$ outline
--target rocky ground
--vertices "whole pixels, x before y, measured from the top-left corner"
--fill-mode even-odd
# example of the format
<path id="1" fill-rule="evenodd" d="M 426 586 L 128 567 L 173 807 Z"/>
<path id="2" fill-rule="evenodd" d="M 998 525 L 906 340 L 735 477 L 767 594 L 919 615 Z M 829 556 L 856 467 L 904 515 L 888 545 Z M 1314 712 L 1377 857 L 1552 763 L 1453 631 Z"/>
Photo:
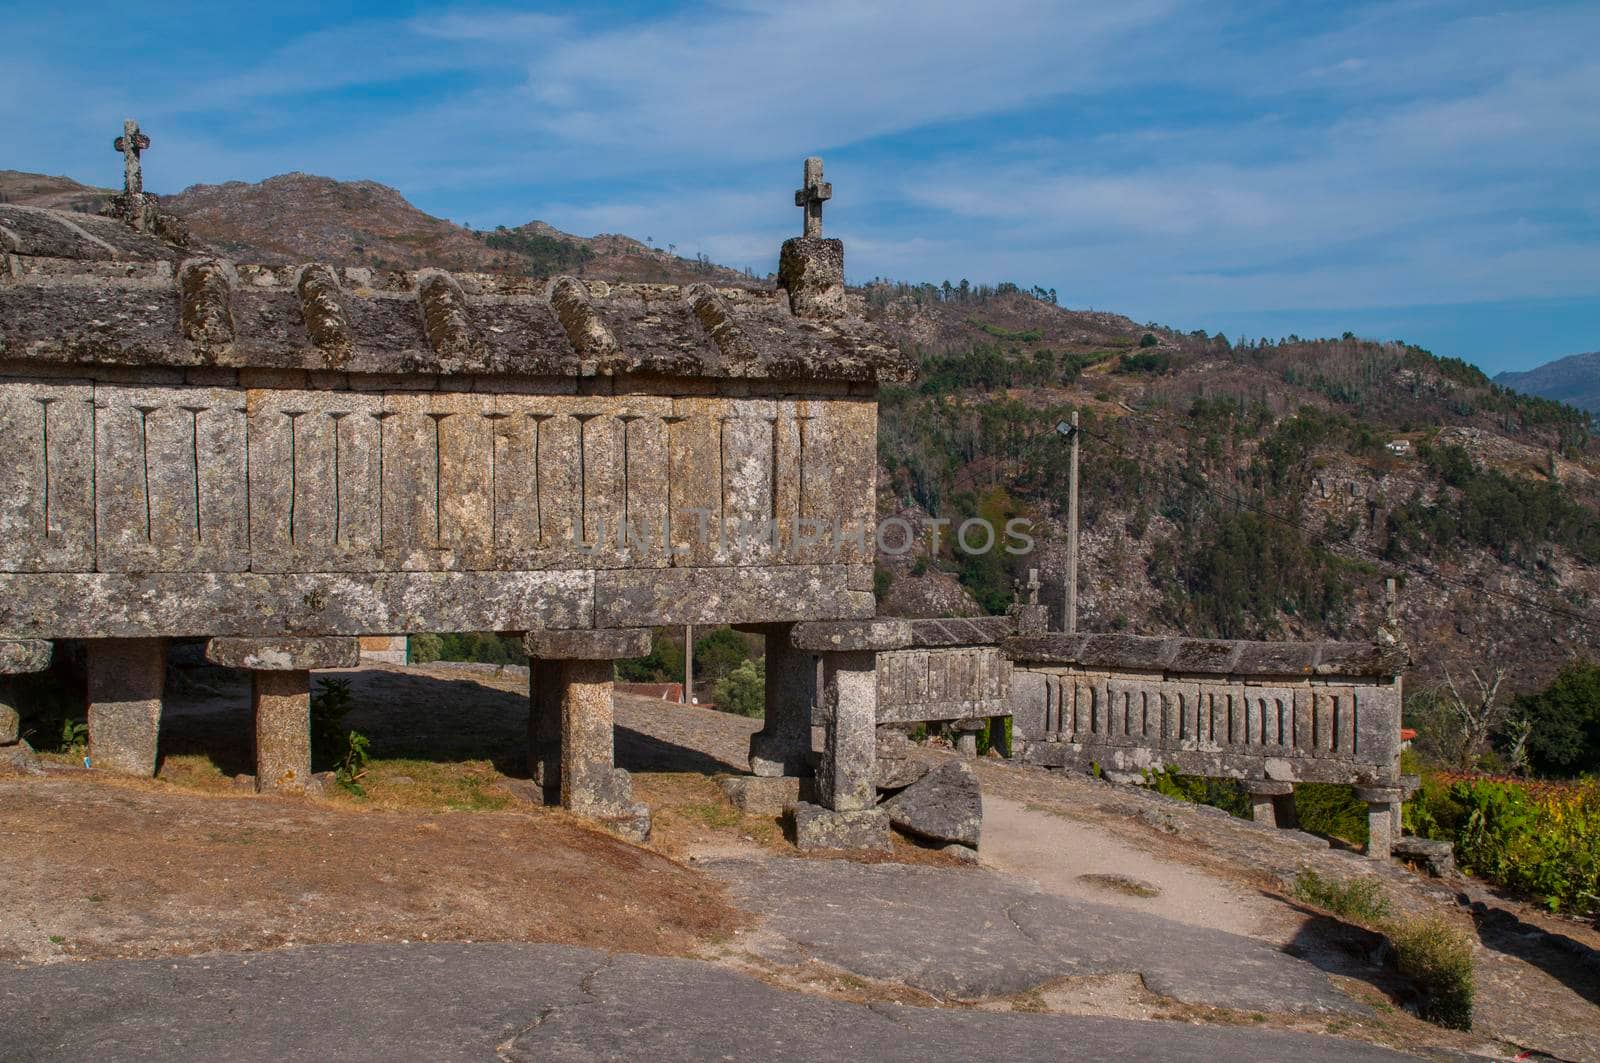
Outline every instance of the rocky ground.
<path id="1" fill-rule="evenodd" d="M 382 1056 L 379 1045 L 438 1045 L 431 1058 L 597 1058 L 616 1037 L 664 1039 L 661 1059 L 727 1052 L 786 1058 L 849 1050 L 866 1059 L 939 1054 L 1026 1056 L 1065 1042 L 1153 1058 L 1219 1052 L 1240 1058 L 1376 1058 L 1374 1045 L 1431 1055 L 1510 1057 L 1527 1048 L 1572 1061 L 1599 1059 L 1600 939 L 1458 881 L 1431 881 L 1314 842 L 1122 787 L 985 760 L 977 765 L 988 807 L 979 869 L 905 841 L 870 862 L 796 857 L 776 818 L 741 815 L 724 801 L 712 777 L 740 768 L 756 720 L 619 696 L 618 758 L 657 813 L 651 845 L 634 848 L 534 803 L 524 775 L 525 674 L 437 666 L 350 672 L 357 703 L 347 723 L 374 739 L 365 795 L 294 801 L 238 791 L 231 777 L 245 767 L 246 687 L 232 673 L 198 668 L 177 673 L 157 781 L 111 781 L 52 758 L 47 776 L 0 780 L 0 1039 L 17 1059 L 136 1054 L 137 1039 L 207 1057 L 241 1031 L 286 1051 Z M 1331 877 L 1378 876 L 1400 912 L 1446 914 L 1477 933 L 1478 1029 L 1450 1034 L 1407 1014 L 1408 986 L 1386 970 L 1373 937 L 1290 900 L 1290 882 L 1307 865 Z M 351 1005 L 337 1030 L 317 1025 L 340 998 Z"/>

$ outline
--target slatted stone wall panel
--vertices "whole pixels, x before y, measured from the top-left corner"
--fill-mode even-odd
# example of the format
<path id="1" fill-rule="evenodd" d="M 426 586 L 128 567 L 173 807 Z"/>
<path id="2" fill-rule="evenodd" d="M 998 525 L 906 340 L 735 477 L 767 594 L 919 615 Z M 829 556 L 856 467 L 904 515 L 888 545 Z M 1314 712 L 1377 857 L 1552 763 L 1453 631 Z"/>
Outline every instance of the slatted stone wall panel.
<path id="1" fill-rule="evenodd" d="M 1270 762 L 1275 772 L 1290 771 L 1297 779 L 1352 779 L 1369 765 L 1390 766 L 1397 747 L 1400 696 L 1392 683 L 1365 685 L 1308 681 L 1299 684 L 1091 674 L 1068 671 L 1024 669 L 1016 673 L 1012 706 L 1020 732 L 1033 744 L 1029 758 L 1041 763 L 1106 762 L 1148 766 L 1162 761 L 1191 771 L 1261 777 Z"/>
<path id="2" fill-rule="evenodd" d="M 102 572 L 241 571 L 248 568 L 246 423 L 242 393 L 231 389 L 184 387 L 125 387 L 101 384 L 94 389 L 96 567 Z"/>
<path id="3" fill-rule="evenodd" d="M 878 716 L 879 722 L 914 722 L 965 719 L 1005 714 L 1012 666 L 996 646 L 891 651 L 880 653 L 877 658 Z"/>
<path id="4" fill-rule="evenodd" d="M 89 384 L 55 380 L 41 381 L 14 378 L 0 381 L 0 436 L 8 459 L 0 463 L 0 571 L 67 571 L 92 569 L 94 560 L 93 470 L 94 464 L 92 391 Z"/>

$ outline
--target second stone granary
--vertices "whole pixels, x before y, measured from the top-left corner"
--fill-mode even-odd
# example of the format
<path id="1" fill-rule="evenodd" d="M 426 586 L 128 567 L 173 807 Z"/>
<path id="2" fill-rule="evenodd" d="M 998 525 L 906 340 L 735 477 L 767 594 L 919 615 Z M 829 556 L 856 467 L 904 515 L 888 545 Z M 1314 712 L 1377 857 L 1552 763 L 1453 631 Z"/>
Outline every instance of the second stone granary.
<path id="1" fill-rule="evenodd" d="M 812 235 L 785 244 L 777 288 L 608 284 L 577 279 L 237 263 L 175 244 L 116 219 L 0 204 L 0 434 L 0 633 L 17 661 L 47 661 L 49 639 L 86 639 L 91 765 L 146 775 L 155 769 L 166 639 L 205 636 L 212 661 L 254 671 L 259 786 L 305 786 L 310 770 L 305 720 L 309 670 L 355 663 L 356 637 L 422 631 L 525 631 L 534 664 L 530 734 L 535 775 L 574 809 L 635 824 L 642 818 L 611 758 L 610 661 L 647 653 L 651 625 L 753 624 L 787 646 L 787 624 L 871 617 L 877 386 L 911 378 L 915 366 L 845 297 L 842 244 Z"/>

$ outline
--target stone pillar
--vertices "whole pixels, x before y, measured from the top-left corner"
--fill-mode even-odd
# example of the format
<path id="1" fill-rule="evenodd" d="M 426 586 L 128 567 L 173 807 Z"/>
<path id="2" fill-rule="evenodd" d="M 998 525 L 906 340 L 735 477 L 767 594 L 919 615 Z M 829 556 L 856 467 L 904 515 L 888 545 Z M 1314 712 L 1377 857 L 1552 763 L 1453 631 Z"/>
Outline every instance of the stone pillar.
<path id="1" fill-rule="evenodd" d="M 978 755 L 978 746 L 977 735 L 984 726 L 984 720 L 966 719 L 955 722 L 954 726 L 957 731 L 956 750 L 964 759 L 975 759 Z"/>
<path id="2" fill-rule="evenodd" d="M 816 683 L 815 659 L 810 652 L 796 649 L 790 643 L 793 625 L 777 624 L 739 629 L 758 631 L 765 636 L 765 710 L 763 728 L 751 736 L 749 758 L 750 772 L 761 777 L 800 776 L 810 775 L 811 723 Z"/>
<path id="3" fill-rule="evenodd" d="M 1290 829 L 1298 827 L 1293 795 L 1293 783 L 1274 780 L 1250 780 L 1244 784 L 1251 797 L 1253 821 L 1263 825 Z"/>
<path id="4" fill-rule="evenodd" d="M 49 666 L 53 651 L 52 643 L 40 640 L 0 640 L 0 747 L 15 745 L 21 742 L 20 713 L 15 706 L 12 676 L 42 671 Z"/>
<path id="5" fill-rule="evenodd" d="M 807 622 L 795 625 L 790 641 L 795 649 L 821 654 L 822 686 L 819 698 L 825 731 L 824 749 L 817 773 L 817 806 L 802 801 L 793 808 L 796 843 L 800 849 L 890 848 L 888 812 L 877 805 L 877 652 L 909 646 L 913 640 L 911 625 L 899 620 Z"/>
<path id="6" fill-rule="evenodd" d="M 559 760 L 557 788 L 562 806 L 576 814 L 600 821 L 623 836 L 641 842 L 649 837 L 650 809 L 633 801 L 629 773 L 614 766 L 614 660 L 643 656 L 649 652 L 650 629 L 600 629 L 530 632 L 523 637 L 533 673 L 539 678 L 531 684 L 530 735 L 535 744 L 530 750 L 531 768 L 540 773 L 539 784 L 549 790 L 552 761 Z M 558 707 L 560 726 L 555 757 L 550 747 L 553 707 Z"/>
<path id="7" fill-rule="evenodd" d="M 254 732 L 255 785 L 258 792 L 302 792 L 313 788 L 310 719 L 310 672 L 315 669 L 357 667 L 360 659 L 360 640 L 350 637 L 295 638 L 289 637 L 222 637 L 209 640 L 205 657 L 213 665 L 251 671 Z"/>
<path id="8" fill-rule="evenodd" d="M 87 685 L 87 721 L 89 733 L 89 758 L 91 767 L 123 774 L 153 776 L 157 765 L 159 731 L 166 666 L 166 639 L 155 638 L 90 640 L 86 645 Z"/>
<path id="9" fill-rule="evenodd" d="M 1354 788 L 1357 797 L 1368 805 L 1369 840 L 1367 848 L 1367 857 L 1378 860 L 1390 859 L 1394 839 L 1397 835 L 1395 827 L 1404 796 L 1404 790 L 1397 786 L 1358 786 Z"/>
<path id="10" fill-rule="evenodd" d="M 818 774 L 820 800 L 824 806 L 835 811 L 854 811 L 872 808 L 876 803 L 876 652 L 868 650 L 828 653 L 823 656 L 824 681 L 823 712 L 825 733 L 823 757 Z"/>

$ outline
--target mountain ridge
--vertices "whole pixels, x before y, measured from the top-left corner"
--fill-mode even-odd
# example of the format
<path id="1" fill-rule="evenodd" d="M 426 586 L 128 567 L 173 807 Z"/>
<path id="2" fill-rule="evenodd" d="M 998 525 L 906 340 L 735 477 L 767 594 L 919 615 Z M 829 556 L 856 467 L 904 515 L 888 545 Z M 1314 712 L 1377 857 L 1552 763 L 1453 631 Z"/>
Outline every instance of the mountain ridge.
<path id="1" fill-rule="evenodd" d="M 1529 370 L 1501 372 L 1494 377 L 1495 382 L 1527 394 L 1564 402 L 1600 415 L 1600 351 L 1592 351 L 1558 358 Z"/>

